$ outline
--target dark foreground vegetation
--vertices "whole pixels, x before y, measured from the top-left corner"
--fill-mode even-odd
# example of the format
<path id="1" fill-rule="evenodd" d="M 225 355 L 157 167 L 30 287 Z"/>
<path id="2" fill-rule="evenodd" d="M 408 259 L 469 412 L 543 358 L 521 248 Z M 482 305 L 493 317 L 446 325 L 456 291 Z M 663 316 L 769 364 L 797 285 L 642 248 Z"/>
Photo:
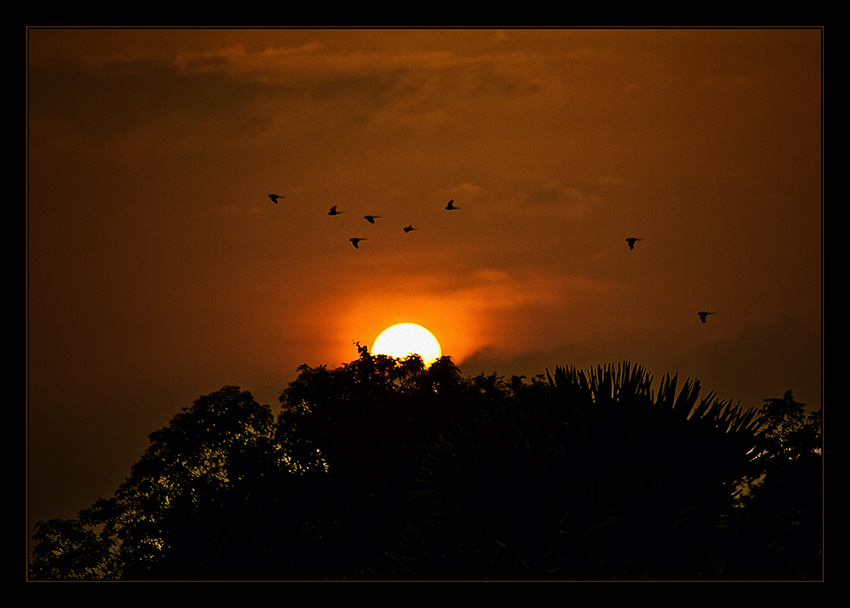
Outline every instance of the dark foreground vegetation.
<path id="1" fill-rule="evenodd" d="M 789 392 L 750 411 L 699 393 L 699 383 L 664 376 L 656 387 L 645 369 L 625 363 L 583 371 L 563 368 L 531 380 L 493 376 L 463 377 L 447 356 L 426 369 L 416 356 L 402 361 L 361 351 L 358 359 L 337 369 L 303 367 L 282 395 L 279 416 L 235 386 L 202 397 L 150 437 L 150 446 L 112 497 L 100 500 L 74 517 L 37 523 L 28 577 L 37 580 L 822 580 L 822 472 L 820 411 L 807 415 Z"/>

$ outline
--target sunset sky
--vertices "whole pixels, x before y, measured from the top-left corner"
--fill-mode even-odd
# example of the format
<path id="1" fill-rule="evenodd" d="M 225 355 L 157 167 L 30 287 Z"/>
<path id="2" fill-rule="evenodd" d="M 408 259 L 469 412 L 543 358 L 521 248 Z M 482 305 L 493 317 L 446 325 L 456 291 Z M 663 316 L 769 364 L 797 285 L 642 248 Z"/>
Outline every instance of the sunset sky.
<path id="1" fill-rule="evenodd" d="M 393 322 L 415 322 L 431 330 L 464 374 L 534 375 L 562 365 L 582 368 L 627 360 L 645 367 L 657 378 L 668 373 L 700 380 L 703 391 L 753 407 L 790 389 L 797 400 L 816 408 L 822 401 L 823 215 L 823 32 L 821 28 L 710 29 L 35 29 L 27 30 L 27 421 L 29 513 L 31 520 L 71 516 L 114 491 L 149 444 L 147 436 L 201 396 L 235 384 L 278 411 L 278 397 L 302 364 L 341 366 Z M 332 204 L 346 213 L 329 217 Z M 367 238 L 354 249 L 348 238 Z M 643 238 L 628 249 L 627 236 Z M 717 312 L 700 322 L 700 310 Z M 461 209 L 443 210 L 450 199 Z M 380 215 L 373 226 L 362 217 Z"/>

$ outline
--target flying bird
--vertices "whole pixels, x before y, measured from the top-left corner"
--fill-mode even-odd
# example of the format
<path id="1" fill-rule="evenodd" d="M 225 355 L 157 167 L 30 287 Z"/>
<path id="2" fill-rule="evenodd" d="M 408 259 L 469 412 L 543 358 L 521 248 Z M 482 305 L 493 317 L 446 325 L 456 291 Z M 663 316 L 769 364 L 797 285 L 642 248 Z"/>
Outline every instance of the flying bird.
<path id="1" fill-rule="evenodd" d="M 336 205 L 335 205 L 331 207 L 329 213 L 328 211 L 328 215 L 332 215 L 330 216 L 337 215 L 345 212 L 343 211 L 338 211 Z"/>
<path id="2" fill-rule="evenodd" d="M 283 196 L 276 194 L 268 194 L 269 198 L 271 199 L 273 203 L 277 204 L 279 199 L 285 198 L 285 196 Z"/>
<path id="3" fill-rule="evenodd" d="M 455 207 L 454 204 L 454 199 L 450 200 L 445 208 L 445 210 L 455 210 L 460 209 L 459 207 Z"/>
<path id="4" fill-rule="evenodd" d="M 633 250 L 635 242 L 637 241 L 644 240 L 641 238 L 633 237 L 629 237 L 625 239 L 628 244 L 630 250 Z"/>
<path id="5" fill-rule="evenodd" d="M 714 312 L 709 312 L 701 311 L 697 313 L 702 323 L 705 323 L 707 315 L 716 314 L 718 314 Z"/>
<path id="6" fill-rule="evenodd" d="M 363 240 L 367 240 L 364 238 L 360 238 L 354 237 L 349 239 L 354 247 L 354 248 L 359 249 L 359 242 Z"/>
<path id="7" fill-rule="evenodd" d="M 410 233 L 408 232 L 415 230 L 419 230 L 416 228 L 414 228 L 411 224 L 403 229 L 405 233 Z"/>
<path id="8" fill-rule="evenodd" d="M 367 215 L 363 217 L 365 218 L 364 219 L 371 224 L 375 224 L 375 219 L 379 218 L 381 216 L 373 215 Z"/>

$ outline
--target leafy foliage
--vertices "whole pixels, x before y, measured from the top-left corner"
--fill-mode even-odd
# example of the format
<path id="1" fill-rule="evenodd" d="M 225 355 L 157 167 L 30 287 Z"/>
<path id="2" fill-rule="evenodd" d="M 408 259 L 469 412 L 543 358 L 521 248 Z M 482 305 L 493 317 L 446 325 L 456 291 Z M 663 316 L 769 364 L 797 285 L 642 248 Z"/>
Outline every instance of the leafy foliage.
<path id="1" fill-rule="evenodd" d="M 371 355 L 362 347 L 357 359 L 336 369 L 303 366 L 281 396 L 279 416 L 234 386 L 200 398 L 150 437 L 151 444 L 111 499 L 101 499 L 74 519 L 38 522 L 30 565 L 32 579 L 334 580 L 353 579 L 575 579 L 816 577 L 820 547 L 812 533 L 820 523 L 815 490 L 802 502 L 799 493 L 820 457 L 819 418 L 804 418 L 789 393 L 759 410 L 744 410 L 709 395 L 700 399 L 698 383 L 665 376 L 654 391 L 652 377 L 642 368 L 625 363 L 582 371 L 564 368 L 530 379 L 481 375 L 466 379 L 447 356 L 426 368 L 417 356 L 401 359 Z"/>
<path id="2" fill-rule="evenodd" d="M 44 580 L 70 579 L 75 580 L 95 580 L 111 578 L 108 566 L 115 558 L 112 552 L 114 544 L 109 537 L 102 537 L 94 531 L 81 519 L 55 519 L 38 523 L 34 536 L 35 546 L 31 555 L 30 575 L 33 579 Z"/>
<path id="3" fill-rule="evenodd" d="M 651 377 L 641 368 L 625 365 L 584 372 L 559 368 L 547 387 L 460 432 L 440 438 L 424 462 L 417 494 L 423 515 L 416 530 L 408 530 L 408 553 L 397 557 L 410 575 L 439 576 L 450 563 L 454 578 L 574 578 L 579 579 L 716 577 L 714 535 L 732 506 L 734 485 L 751 470 L 748 453 L 755 443 L 753 415 L 709 398 L 699 401 L 697 384 L 686 384 L 677 395 L 675 378 L 664 378 L 657 398 L 651 391 Z"/>
<path id="4" fill-rule="evenodd" d="M 794 401 L 791 391 L 787 391 L 781 398 L 767 399 L 759 411 L 759 440 L 753 457 L 757 474 L 746 479 L 746 491 L 741 495 L 735 525 L 742 539 L 735 553 L 737 560 L 733 569 L 748 578 L 819 580 L 823 579 L 823 474 L 822 409 L 806 414 L 804 404 Z"/>
<path id="5" fill-rule="evenodd" d="M 500 397 L 495 377 L 462 378 L 449 357 L 443 357 L 426 369 L 416 355 L 400 360 L 381 355 L 373 357 L 361 349 L 361 357 L 338 369 L 301 367 L 298 379 L 290 385 L 281 397 L 282 409 L 278 422 L 281 443 L 293 449 L 292 456 L 297 470 L 325 472 L 314 479 L 308 512 L 315 529 L 321 531 L 322 551 L 315 564 L 304 562 L 311 578 L 338 578 L 380 576 L 380 563 L 388 546 L 395 542 L 395 529 L 426 448 L 440 434 L 485 409 L 491 400 Z"/>
<path id="6" fill-rule="evenodd" d="M 265 511 L 267 498 L 279 491 L 280 472 L 285 469 L 282 454 L 274 440 L 274 420 L 269 406 L 259 406 L 248 393 L 234 387 L 225 387 L 221 391 L 203 397 L 174 417 L 169 426 L 151 434 L 149 448 L 133 467 L 130 476 L 109 500 L 98 500 L 92 507 L 81 512 L 78 521 L 61 524 L 60 530 L 74 530 L 77 536 L 85 532 L 91 543 L 96 528 L 101 546 L 112 548 L 111 553 L 101 550 L 88 558 L 100 562 L 97 567 L 87 566 L 87 572 L 98 571 L 103 578 L 204 578 L 228 572 L 242 574 L 250 560 L 223 559 L 238 544 L 251 548 L 254 510 Z M 52 556 L 35 551 L 32 572 L 36 578 L 54 570 L 55 578 L 81 578 L 77 569 L 55 569 L 51 563 L 82 550 L 78 546 L 70 552 L 57 545 Z M 36 540 L 46 531 L 57 529 L 57 521 L 39 525 Z"/>

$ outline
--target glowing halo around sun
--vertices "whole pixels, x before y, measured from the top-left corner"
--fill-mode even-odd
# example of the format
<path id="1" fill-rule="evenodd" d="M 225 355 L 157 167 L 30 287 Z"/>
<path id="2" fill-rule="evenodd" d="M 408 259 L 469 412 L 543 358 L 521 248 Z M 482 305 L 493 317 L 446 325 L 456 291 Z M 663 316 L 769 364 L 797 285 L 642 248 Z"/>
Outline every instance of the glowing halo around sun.
<path id="1" fill-rule="evenodd" d="M 440 344 L 436 338 L 429 330 L 415 323 L 398 323 L 387 328 L 380 333 L 373 343 L 372 350 L 372 355 L 386 355 L 396 358 L 404 358 L 412 354 L 418 355 L 426 366 L 431 364 L 442 356 L 442 350 Z"/>

